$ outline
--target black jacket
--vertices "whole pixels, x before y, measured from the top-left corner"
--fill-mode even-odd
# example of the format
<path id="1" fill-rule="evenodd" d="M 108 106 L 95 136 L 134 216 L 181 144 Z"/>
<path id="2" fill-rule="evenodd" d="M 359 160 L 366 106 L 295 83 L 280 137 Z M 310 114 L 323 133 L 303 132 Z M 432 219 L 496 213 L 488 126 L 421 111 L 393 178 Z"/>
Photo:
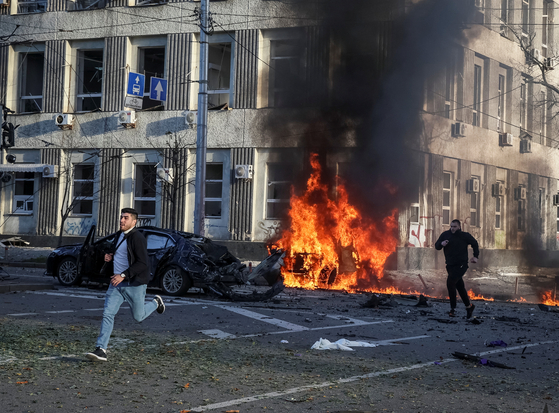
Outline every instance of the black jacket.
<path id="1" fill-rule="evenodd" d="M 151 277 L 150 274 L 149 259 L 147 249 L 147 241 L 143 234 L 134 228 L 127 234 L 124 235 L 127 242 L 127 248 L 129 268 L 124 271 L 125 279 L 127 281 L 132 285 L 136 286 L 150 283 L 149 282 Z M 112 246 L 112 254 L 116 251 L 117 244 L 122 231 L 118 231 L 115 235 L 115 239 Z"/>
<path id="2" fill-rule="evenodd" d="M 473 249 L 473 256 L 477 258 L 479 257 L 479 246 L 477 241 L 471 234 L 458 230 L 453 234 L 450 229 L 442 233 L 435 244 L 435 249 L 440 250 L 444 248 L 444 252 L 447 265 L 462 265 L 468 263 L 468 245 L 471 245 Z M 449 240 L 449 243 L 444 247 L 440 244 L 445 240 Z"/>

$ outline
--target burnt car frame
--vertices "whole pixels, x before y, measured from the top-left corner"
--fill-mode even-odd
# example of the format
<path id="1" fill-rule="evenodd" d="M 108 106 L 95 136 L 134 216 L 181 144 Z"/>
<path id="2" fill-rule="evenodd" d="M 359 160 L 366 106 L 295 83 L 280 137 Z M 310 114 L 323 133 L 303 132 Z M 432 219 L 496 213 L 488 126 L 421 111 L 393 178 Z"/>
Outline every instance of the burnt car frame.
<path id="1" fill-rule="evenodd" d="M 241 300 L 251 296 L 251 301 L 270 298 L 283 290 L 283 281 L 281 277 L 281 268 L 283 255 L 282 251 L 275 251 L 251 271 L 228 251 L 227 247 L 214 242 L 210 239 L 186 232 L 147 226 L 137 228 L 146 238 L 150 263 L 151 279 L 147 287 L 161 288 L 165 294 L 175 296 L 183 295 L 192 287 L 202 288 L 206 292 L 219 297 Z M 104 272 L 104 255 L 109 252 L 116 233 L 95 241 L 96 226 L 92 226 L 83 244 L 64 246 L 55 249 L 48 257 L 45 275 L 58 278 L 60 284 L 65 286 L 78 285 L 85 281 L 109 284 L 111 274 Z M 230 287 L 236 285 L 257 285 L 271 285 L 269 290 L 263 293 L 252 291 L 251 295 L 235 293 Z"/>

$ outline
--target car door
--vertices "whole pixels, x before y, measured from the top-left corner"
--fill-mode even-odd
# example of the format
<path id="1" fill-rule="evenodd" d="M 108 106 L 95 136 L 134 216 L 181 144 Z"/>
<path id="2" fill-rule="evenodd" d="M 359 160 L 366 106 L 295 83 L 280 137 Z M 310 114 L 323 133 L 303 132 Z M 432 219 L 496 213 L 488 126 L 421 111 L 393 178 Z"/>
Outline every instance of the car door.
<path id="1" fill-rule="evenodd" d="M 92 252 L 92 248 L 95 238 L 96 226 L 92 225 L 89 232 L 84 241 L 80 250 L 78 260 L 78 274 L 83 275 L 87 275 L 88 271 L 94 260 Z"/>
<path id="2" fill-rule="evenodd" d="M 173 238 L 167 234 L 146 230 L 142 230 L 143 234 L 146 238 L 150 267 L 150 272 L 151 276 L 149 280 L 153 280 L 158 271 L 160 263 L 164 257 L 173 252 L 176 244 Z"/>
<path id="3" fill-rule="evenodd" d="M 78 272 L 83 276 L 85 276 L 90 279 L 110 279 L 111 271 L 101 273 L 104 263 L 104 256 L 109 251 L 114 239 L 115 233 L 96 242 L 95 239 L 96 226 L 93 225 L 84 242 L 81 248 L 78 263 Z"/>

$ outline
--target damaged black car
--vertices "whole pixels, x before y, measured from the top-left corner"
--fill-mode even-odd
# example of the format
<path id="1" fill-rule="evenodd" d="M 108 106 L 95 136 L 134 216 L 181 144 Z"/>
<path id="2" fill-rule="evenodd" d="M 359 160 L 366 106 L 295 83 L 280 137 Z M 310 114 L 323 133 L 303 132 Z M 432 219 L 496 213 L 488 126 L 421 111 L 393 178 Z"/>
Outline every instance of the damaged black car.
<path id="1" fill-rule="evenodd" d="M 252 270 L 231 254 L 226 247 L 201 236 L 185 232 L 147 226 L 137 228 L 146 238 L 150 264 L 151 280 L 147 287 L 161 288 L 166 295 L 177 296 L 183 295 L 192 287 L 198 287 L 211 295 L 232 300 L 255 301 L 269 299 L 283 290 L 283 280 L 281 274 L 283 251 L 275 251 Z M 93 225 L 83 244 L 64 246 L 55 249 L 48 257 L 45 275 L 56 277 L 63 286 L 78 285 L 85 281 L 109 284 L 111 274 L 103 273 L 104 254 L 109 251 L 116 233 L 95 241 L 95 227 Z M 260 288 L 248 291 L 238 291 L 232 286 L 258 286 L 266 285 L 271 288 L 262 292 Z"/>

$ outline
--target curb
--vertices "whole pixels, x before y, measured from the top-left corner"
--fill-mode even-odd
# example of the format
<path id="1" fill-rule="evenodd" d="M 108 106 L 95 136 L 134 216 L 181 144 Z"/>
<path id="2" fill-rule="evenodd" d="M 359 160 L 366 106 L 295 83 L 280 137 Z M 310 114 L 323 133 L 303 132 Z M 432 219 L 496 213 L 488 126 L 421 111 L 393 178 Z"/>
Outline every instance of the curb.
<path id="1" fill-rule="evenodd" d="M 5 293 L 21 291 L 26 291 L 47 290 L 54 290 L 54 284 L 15 284 L 1 285 L 0 283 L 0 293 Z"/>
<path id="2" fill-rule="evenodd" d="M 34 268 L 42 268 L 46 269 L 46 263 L 23 262 L 0 262 L 0 267 L 4 266 L 7 267 L 15 267 Z"/>

